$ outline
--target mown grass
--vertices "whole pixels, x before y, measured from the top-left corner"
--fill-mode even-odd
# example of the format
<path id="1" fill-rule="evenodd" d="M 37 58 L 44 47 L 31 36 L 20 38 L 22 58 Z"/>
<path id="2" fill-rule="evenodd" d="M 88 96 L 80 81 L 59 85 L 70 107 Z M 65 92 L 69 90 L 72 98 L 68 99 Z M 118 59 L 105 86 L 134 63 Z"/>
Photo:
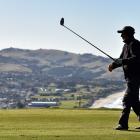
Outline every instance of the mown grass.
<path id="1" fill-rule="evenodd" d="M 59 109 L 26 109 L 22 110 L 0 110 L 0 140 L 139 140 L 140 138 L 140 130 L 136 130 L 134 129 L 135 127 L 140 125 L 140 123 L 137 122 L 136 117 L 133 112 L 132 114 L 131 112 L 130 121 L 130 130 L 128 131 L 117 131 L 112 128 L 116 126 L 121 111 L 115 110 L 85 110 Z"/>
<path id="2" fill-rule="evenodd" d="M 69 100 L 67 101 L 61 101 L 61 103 L 59 107 L 62 108 L 72 109 L 73 108 L 77 106 L 78 108 L 78 105 L 75 100 Z"/>

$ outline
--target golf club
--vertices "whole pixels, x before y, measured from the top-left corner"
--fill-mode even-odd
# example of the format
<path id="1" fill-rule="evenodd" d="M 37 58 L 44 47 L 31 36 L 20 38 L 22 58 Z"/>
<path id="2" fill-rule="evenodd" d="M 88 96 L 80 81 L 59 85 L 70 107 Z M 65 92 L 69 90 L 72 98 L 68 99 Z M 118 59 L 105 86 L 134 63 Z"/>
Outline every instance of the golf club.
<path id="1" fill-rule="evenodd" d="M 85 41 L 89 44 L 91 45 L 98 50 L 107 56 L 114 61 L 116 60 L 109 55 L 97 47 L 87 40 L 72 30 L 66 26 L 64 24 L 64 18 L 61 18 L 60 23 L 60 25 L 64 27 L 73 33 L 77 36 L 81 38 L 81 39 Z"/>

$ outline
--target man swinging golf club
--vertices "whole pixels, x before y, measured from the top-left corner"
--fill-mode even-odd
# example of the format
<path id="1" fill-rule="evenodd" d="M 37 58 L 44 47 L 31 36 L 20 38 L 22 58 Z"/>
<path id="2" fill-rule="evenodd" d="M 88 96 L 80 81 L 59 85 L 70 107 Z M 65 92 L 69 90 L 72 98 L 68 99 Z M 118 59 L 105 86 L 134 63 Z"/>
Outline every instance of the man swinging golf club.
<path id="1" fill-rule="evenodd" d="M 134 38 L 134 35 L 135 31 L 133 27 L 129 26 L 125 26 L 122 30 L 118 30 L 118 33 L 120 33 L 124 43 L 124 48 L 123 46 L 122 52 L 119 58 L 111 64 L 109 65 L 108 70 L 111 72 L 116 68 L 123 66 L 124 75 L 126 80 L 127 88 L 122 101 L 123 103 L 123 108 L 121 116 L 119 120 L 118 125 L 115 129 L 118 130 L 128 130 L 128 121 L 131 108 L 132 107 L 137 116 L 139 121 L 140 121 L 140 105 L 139 96 L 140 78 L 140 42 Z M 136 128 L 139 129 L 140 129 L 140 127 Z"/>
<path id="2" fill-rule="evenodd" d="M 125 43 L 121 54 L 119 58 L 117 59 L 115 59 L 106 53 L 78 34 L 66 26 L 64 24 L 64 18 L 61 18 L 60 23 L 60 25 L 64 27 L 68 30 L 73 33 L 80 38 L 85 41 L 92 46 L 97 49 L 108 57 L 113 60 L 113 63 L 109 65 L 108 69 L 111 73 L 115 68 L 122 67 L 123 67 L 125 79 L 126 79 L 127 87 L 123 100 L 123 109 L 122 114 L 119 121 L 118 125 L 116 128 L 116 130 L 128 130 L 128 121 L 131 108 L 131 106 L 138 117 L 139 122 L 140 120 L 140 105 L 139 96 L 140 78 L 140 42 L 134 38 L 135 29 L 133 27 L 129 26 L 125 26 L 122 30 L 118 30 L 118 33 L 120 33 L 124 43 Z M 140 127 L 137 128 L 140 129 Z"/>

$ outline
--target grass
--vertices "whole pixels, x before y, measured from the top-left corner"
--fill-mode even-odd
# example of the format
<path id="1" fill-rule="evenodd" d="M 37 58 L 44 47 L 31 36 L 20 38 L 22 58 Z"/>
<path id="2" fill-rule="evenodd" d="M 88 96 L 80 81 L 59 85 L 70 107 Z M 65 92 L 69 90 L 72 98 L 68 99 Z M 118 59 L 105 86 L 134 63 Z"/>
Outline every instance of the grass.
<path id="1" fill-rule="evenodd" d="M 75 101 L 77 100 L 64 100 L 66 101 L 61 101 L 61 103 L 59 107 L 60 108 L 65 109 L 63 108 L 67 109 L 78 108 L 79 106 L 79 100 Z M 83 99 L 81 101 L 81 107 L 84 103 L 85 105 L 88 101 L 89 100 Z"/>
<path id="2" fill-rule="evenodd" d="M 66 109 L 75 108 L 73 107 L 78 106 L 75 100 L 68 100 L 66 101 L 61 101 L 61 103 L 59 107 L 62 108 L 68 108 Z"/>
<path id="3" fill-rule="evenodd" d="M 22 110 L 0 110 L 0 140 L 113 140 L 139 140 L 140 138 L 140 130 L 136 130 L 133 128 L 140 125 L 137 121 L 134 113 L 131 113 L 130 120 L 130 130 L 128 131 L 117 131 L 112 128 L 116 126 L 121 111 L 115 110 L 85 110 L 59 109 L 26 109 Z"/>

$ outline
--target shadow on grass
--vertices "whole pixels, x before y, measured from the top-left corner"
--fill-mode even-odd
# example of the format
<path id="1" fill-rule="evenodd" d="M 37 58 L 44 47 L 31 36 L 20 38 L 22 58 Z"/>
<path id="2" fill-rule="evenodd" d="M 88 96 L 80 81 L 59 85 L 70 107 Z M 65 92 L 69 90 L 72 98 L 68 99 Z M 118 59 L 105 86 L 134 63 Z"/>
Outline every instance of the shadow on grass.
<path id="1" fill-rule="evenodd" d="M 117 131 L 121 131 L 134 132 L 139 132 L 140 134 L 140 129 L 135 129 L 123 130 L 119 130 L 113 129 Z"/>
<path id="2" fill-rule="evenodd" d="M 139 132 L 140 134 L 140 128 L 139 130 L 137 129 L 133 130 L 128 130 L 126 131 L 135 132 Z"/>

